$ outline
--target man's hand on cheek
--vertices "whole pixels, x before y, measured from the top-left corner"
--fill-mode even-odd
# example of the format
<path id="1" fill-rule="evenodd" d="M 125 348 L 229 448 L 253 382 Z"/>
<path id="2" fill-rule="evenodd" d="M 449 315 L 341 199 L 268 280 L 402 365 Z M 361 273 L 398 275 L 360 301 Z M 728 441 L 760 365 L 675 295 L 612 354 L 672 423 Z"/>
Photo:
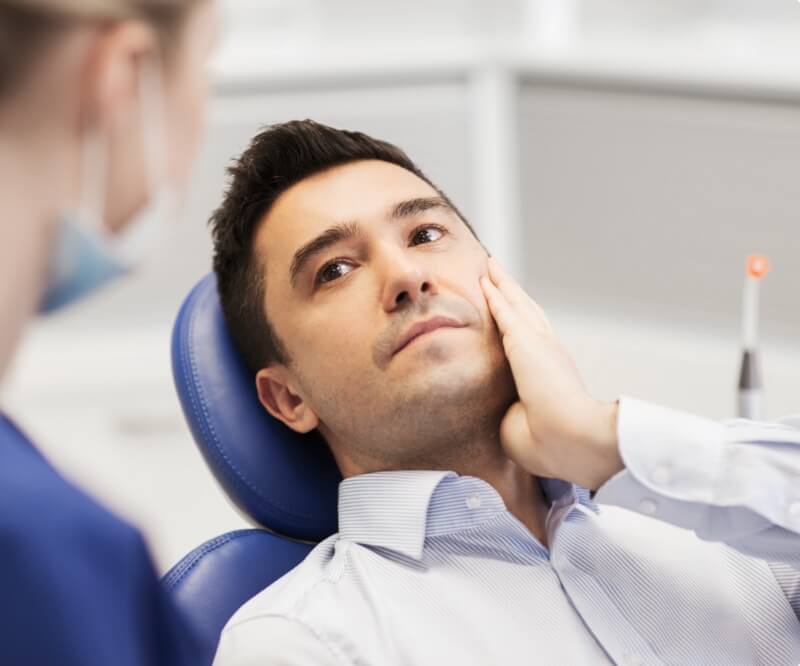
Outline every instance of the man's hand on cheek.
<path id="1" fill-rule="evenodd" d="M 565 480 L 595 490 L 624 467 L 619 454 L 616 430 L 617 404 L 596 402 L 588 393 L 572 359 L 555 336 L 543 311 L 524 291 L 517 282 L 494 261 L 489 259 L 489 277 L 481 277 L 481 286 L 501 336 L 505 353 L 509 362 L 520 399 L 510 408 L 501 425 L 501 441 L 508 455 L 532 474 Z"/>

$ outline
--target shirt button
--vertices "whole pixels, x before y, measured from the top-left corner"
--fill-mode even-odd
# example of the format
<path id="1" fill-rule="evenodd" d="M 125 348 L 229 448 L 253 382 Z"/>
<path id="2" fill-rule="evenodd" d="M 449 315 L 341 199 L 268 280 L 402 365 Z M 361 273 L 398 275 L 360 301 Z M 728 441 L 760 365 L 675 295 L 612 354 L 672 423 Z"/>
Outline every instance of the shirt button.
<path id="1" fill-rule="evenodd" d="M 796 523 L 800 521 L 800 501 L 794 501 L 789 504 L 788 511 L 790 518 Z"/>
<path id="2" fill-rule="evenodd" d="M 478 495 L 474 495 L 466 498 L 466 504 L 468 508 L 473 509 L 478 509 L 481 505 L 481 499 Z"/>
<path id="3" fill-rule="evenodd" d="M 635 654 L 625 653 L 623 656 L 623 662 L 624 666 L 644 666 L 644 660 L 640 656 Z"/>
<path id="4" fill-rule="evenodd" d="M 666 466 L 658 466 L 653 469 L 651 477 L 653 482 L 658 485 L 664 485 L 668 484 L 671 478 L 670 470 Z"/>
<path id="5" fill-rule="evenodd" d="M 654 516 L 657 511 L 657 504 L 654 500 L 650 499 L 645 499 L 640 502 L 639 507 L 640 512 L 646 515 Z"/>

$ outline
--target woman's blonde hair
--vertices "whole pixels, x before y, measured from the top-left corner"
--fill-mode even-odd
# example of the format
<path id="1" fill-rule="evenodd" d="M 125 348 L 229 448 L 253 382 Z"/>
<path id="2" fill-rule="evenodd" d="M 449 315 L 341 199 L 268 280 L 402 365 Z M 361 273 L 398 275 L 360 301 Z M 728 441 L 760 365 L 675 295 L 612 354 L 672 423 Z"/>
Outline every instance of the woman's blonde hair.
<path id="1" fill-rule="evenodd" d="M 140 19 L 148 22 L 157 30 L 165 51 L 174 42 L 177 30 L 188 9 L 199 0 L 0 0 L 0 101 L 4 100 L 25 77 L 33 63 L 66 28 L 77 23 L 89 21 L 108 22 L 129 19 Z"/>

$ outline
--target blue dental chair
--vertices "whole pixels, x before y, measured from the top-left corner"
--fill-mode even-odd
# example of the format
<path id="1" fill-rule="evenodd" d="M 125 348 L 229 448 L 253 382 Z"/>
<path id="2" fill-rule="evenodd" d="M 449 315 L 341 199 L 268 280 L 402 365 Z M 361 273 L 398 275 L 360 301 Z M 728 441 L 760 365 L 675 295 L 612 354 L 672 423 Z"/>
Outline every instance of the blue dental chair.
<path id="1" fill-rule="evenodd" d="M 218 298 L 215 275 L 204 277 L 188 295 L 178 314 L 172 337 L 172 372 L 183 411 L 195 441 L 212 472 L 236 507 L 258 527 L 230 532 L 206 542 L 187 555 L 164 576 L 163 584 L 190 622 L 203 645 L 204 666 L 211 665 L 222 627 L 242 604 L 299 563 L 317 542 L 337 531 L 337 489 L 341 476 L 324 442 L 316 435 L 298 435 L 270 416 L 258 401 L 252 376 L 248 373 L 226 330 Z"/>

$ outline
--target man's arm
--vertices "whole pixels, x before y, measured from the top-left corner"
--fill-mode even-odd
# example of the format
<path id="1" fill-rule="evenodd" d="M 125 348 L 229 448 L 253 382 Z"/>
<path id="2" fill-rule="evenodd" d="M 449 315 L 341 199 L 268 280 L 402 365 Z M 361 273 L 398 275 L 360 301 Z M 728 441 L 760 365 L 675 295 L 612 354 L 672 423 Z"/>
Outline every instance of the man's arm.
<path id="1" fill-rule="evenodd" d="M 510 457 L 532 474 L 569 481 L 598 492 L 598 500 L 622 505 L 696 531 L 703 538 L 724 541 L 739 548 L 792 559 L 792 550 L 800 550 L 800 537 L 789 539 L 772 539 L 772 535 L 800 534 L 800 429 L 785 425 L 737 421 L 727 425 L 627 398 L 617 404 L 596 402 L 588 393 L 568 353 L 562 348 L 543 312 L 511 276 L 490 259 L 488 276 L 480 281 L 500 334 L 520 398 L 503 418 L 500 434 L 504 449 Z M 761 548 L 748 538 L 775 527 Z"/>
<path id="2" fill-rule="evenodd" d="M 339 656 L 310 629 L 303 623 L 280 616 L 271 615 L 251 618 L 227 627 L 223 632 L 214 661 L 214 666 L 263 666 L 267 664 L 271 666 L 344 666 L 350 663 Z"/>
<path id="3" fill-rule="evenodd" d="M 620 402 L 618 430 L 619 451 L 626 467 L 598 489 L 595 499 L 600 504 L 615 504 L 694 531 L 701 539 L 722 542 L 747 555 L 766 560 L 795 613 L 800 618 L 800 429 L 786 423 L 766 424 L 740 420 L 723 424 L 624 397 Z"/>
<path id="4" fill-rule="evenodd" d="M 739 420 L 724 424 L 629 398 L 620 400 L 618 423 L 619 452 L 626 468 L 600 486 L 594 499 L 600 503 L 615 504 L 694 531 L 703 539 L 724 542 L 749 555 L 800 565 L 800 429 L 782 423 L 770 424 Z"/>
<path id="5" fill-rule="evenodd" d="M 501 425 L 501 442 L 508 455 L 532 474 L 563 479 L 598 491 L 596 498 L 599 502 L 614 503 L 695 531 L 703 539 L 723 542 L 744 553 L 770 561 L 774 574 L 796 611 L 800 608 L 800 430 L 786 425 L 739 421 L 726 425 L 625 398 L 618 404 L 599 403 L 589 396 L 571 359 L 558 342 L 542 310 L 509 275 L 490 259 L 489 274 L 480 281 L 491 312 L 495 319 L 519 394 L 519 401 L 510 408 Z"/>

